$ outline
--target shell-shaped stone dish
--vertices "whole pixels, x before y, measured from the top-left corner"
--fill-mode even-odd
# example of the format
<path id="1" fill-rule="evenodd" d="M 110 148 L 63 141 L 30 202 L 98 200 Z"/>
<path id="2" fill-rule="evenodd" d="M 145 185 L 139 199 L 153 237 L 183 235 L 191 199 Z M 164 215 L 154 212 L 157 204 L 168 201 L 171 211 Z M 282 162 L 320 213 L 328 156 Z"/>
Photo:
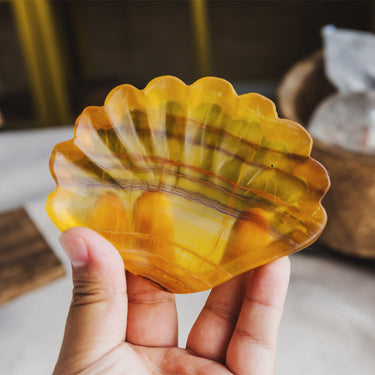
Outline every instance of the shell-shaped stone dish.
<path id="1" fill-rule="evenodd" d="M 129 85 L 121 85 L 112 90 L 106 99 L 104 106 L 86 108 L 76 121 L 73 139 L 55 146 L 50 161 L 50 169 L 58 187 L 47 198 L 47 212 L 59 229 L 64 230 L 74 226 L 84 226 L 92 228 L 113 243 L 123 257 L 126 269 L 135 274 L 141 275 L 169 291 L 177 293 L 195 292 L 211 288 L 243 272 L 304 248 L 317 239 L 326 224 L 326 215 L 320 201 L 329 187 L 329 178 L 323 166 L 309 156 L 313 141 L 304 128 L 294 122 L 278 118 L 274 104 L 263 96 L 252 93 L 238 96 L 231 85 L 223 79 L 209 77 L 203 78 L 188 86 L 175 77 L 166 76 L 153 79 L 143 91 Z"/>

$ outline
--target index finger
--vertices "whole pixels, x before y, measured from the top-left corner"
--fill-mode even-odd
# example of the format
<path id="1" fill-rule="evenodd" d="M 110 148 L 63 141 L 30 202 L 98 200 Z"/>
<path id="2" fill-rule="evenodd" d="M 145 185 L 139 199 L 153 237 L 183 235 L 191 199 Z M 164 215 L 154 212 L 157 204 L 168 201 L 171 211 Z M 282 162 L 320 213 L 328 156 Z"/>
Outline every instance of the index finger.
<path id="1" fill-rule="evenodd" d="M 178 337 L 177 318 L 177 313 L 174 294 L 163 291 L 154 286 L 148 281 L 141 277 L 127 272 L 128 308 L 128 317 L 126 339 L 127 342 L 137 345 L 153 347 L 166 347 L 177 346 Z"/>

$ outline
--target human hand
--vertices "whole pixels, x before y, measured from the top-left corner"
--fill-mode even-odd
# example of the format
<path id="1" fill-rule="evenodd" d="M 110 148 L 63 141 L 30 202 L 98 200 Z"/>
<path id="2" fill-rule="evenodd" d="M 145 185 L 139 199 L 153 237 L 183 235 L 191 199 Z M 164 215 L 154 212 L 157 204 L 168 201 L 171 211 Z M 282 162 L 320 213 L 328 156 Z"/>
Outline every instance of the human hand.
<path id="1" fill-rule="evenodd" d="M 185 350 L 177 347 L 177 315 L 174 295 L 160 290 L 141 278 L 125 272 L 121 256 L 111 244 L 98 234 L 86 228 L 72 228 L 61 235 L 61 242 L 72 263 L 74 288 L 72 301 L 66 324 L 65 333 L 59 357 L 53 375 L 88 374 L 125 375 L 178 374 L 223 375 L 227 374 L 250 375 L 257 374 L 268 375 L 273 373 L 277 333 L 289 280 L 290 266 L 289 259 L 285 257 L 239 276 L 215 288 L 211 292 L 203 309 L 190 332 Z"/>

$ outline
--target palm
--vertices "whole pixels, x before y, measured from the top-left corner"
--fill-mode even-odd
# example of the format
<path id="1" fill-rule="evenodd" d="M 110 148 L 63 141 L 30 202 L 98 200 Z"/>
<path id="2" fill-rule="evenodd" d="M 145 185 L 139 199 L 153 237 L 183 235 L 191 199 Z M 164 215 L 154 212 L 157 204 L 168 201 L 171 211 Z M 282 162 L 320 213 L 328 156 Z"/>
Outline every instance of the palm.
<path id="1" fill-rule="evenodd" d="M 94 364 L 87 369 L 87 373 L 96 373 L 96 367 L 110 369 L 108 373 L 113 374 L 117 373 L 122 374 L 152 375 L 165 374 L 171 375 L 174 374 L 187 374 L 192 375 L 196 374 L 205 375 L 222 375 L 233 374 L 226 367 L 217 362 L 190 354 L 186 349 L 174 348 L 150 348 L 135 346 L 125 343 L 123 343 L 112 352 L 98 362 Z"/>
<path id="2" fill-rule="evenodd" d="M 161 291 L 143 279 L 128 273 L 125 279 L 118 253 L 102 238 L 87 229 L 79 228 L 78 233 L 87 245 L 90 261 L 88 265 L 73 270 L 74 286 L 73 299 L 68 317 L 63 344 L 54 374 L 106 374 L 115 375 L 200 374 L 260 374 L 264 375 L 272 373 L 277 331 L 289 277 L 289 262 L 284 259 L 239 276 L 213 289 L 202 311 L 191 330 L 185 349 L 177 348 L 178 330 L 176 306 L 174 295 Z"/>

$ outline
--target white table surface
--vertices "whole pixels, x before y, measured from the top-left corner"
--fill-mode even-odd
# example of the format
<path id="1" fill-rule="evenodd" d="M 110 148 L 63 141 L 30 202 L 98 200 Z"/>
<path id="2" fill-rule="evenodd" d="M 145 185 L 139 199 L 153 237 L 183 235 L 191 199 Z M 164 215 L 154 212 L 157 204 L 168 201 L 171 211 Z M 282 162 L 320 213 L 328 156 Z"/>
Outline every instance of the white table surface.
<path id="1" fill-rule="evenodd" d="M 375 263 L 356 262 L 317 250 L 306 250 L 292 256 L 292 277 L 280 331 L 275 373 L 289 375 L 341 375 L 375 375 Z M 55 187 L 49 173 L 48 162 L 52 148 L 56 143 L 72 137 L 72 126 L 56 129 L 0 133 L 0 212 L 23 204 L 66 268 L 68 276 L 16 299 L 0 307 L 0 374 L 15 375 L 36 375 L 51 374 L 60 347 L 66 316 L 70 301 L 72 287 L 69 263 L 58 242 L 58 231 L 47 217 L 44 207 L 46 195 Z M 180 346 L 184 345 L 189 330 L 209 293 L 205 292 L 191 295 L 177 295 L 177 299 L 180 327 Z"/>

